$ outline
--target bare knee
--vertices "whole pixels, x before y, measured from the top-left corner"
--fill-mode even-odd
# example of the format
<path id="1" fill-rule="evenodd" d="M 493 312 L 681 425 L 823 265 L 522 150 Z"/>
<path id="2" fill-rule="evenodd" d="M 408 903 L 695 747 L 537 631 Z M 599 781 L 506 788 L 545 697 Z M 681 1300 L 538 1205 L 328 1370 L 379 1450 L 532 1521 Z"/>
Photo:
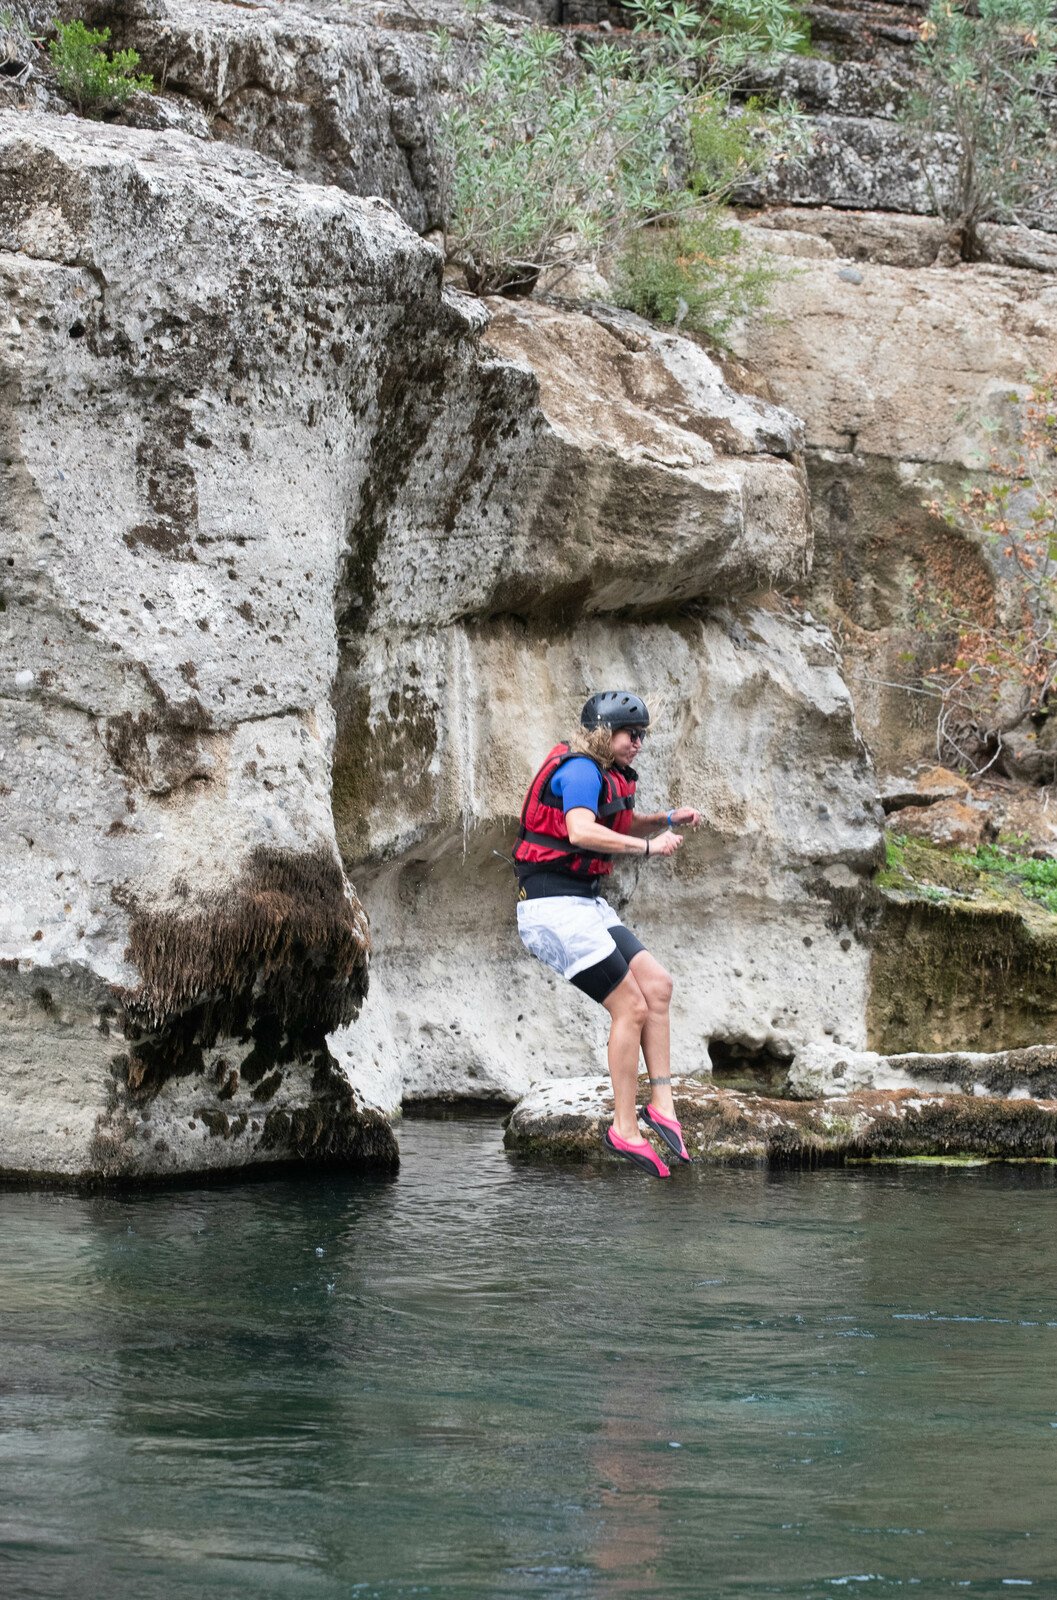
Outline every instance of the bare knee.
<path id="1" fill-rule="evenodd" d="M 629 978 L 625 978 L 611 994 L 605 1005 L 615 1020 L 629 1023 L 641 1029 L 647 1021 L 650 1008 L 646 996 L 636 983 Z"/>
<path id="2" fill-rule="evenodd" d="M 674 987 L 672 977 L 649 952 L 642 950 L 632 958 L 632 974 L 647 1002 L 650 1013 L 654 1015 L 664 1015 L 669 1007 Z"/>
<path id="3" fill-rule="evenodd" d="M 645 1024 L 649 1015 L 649 1003 L 641 991 L 628 998 L 625 1002 L 622 1014 L 630 1023 L 641 1029 Z"/>
<path id="4" fill-rule="evenodd" d="M 646 984 L 641 987 L 650 1012 L 667 1011 L 671 1002 L 674 986 L 671 976 L 664 969 L 659 969 L 658 973 Z"/>

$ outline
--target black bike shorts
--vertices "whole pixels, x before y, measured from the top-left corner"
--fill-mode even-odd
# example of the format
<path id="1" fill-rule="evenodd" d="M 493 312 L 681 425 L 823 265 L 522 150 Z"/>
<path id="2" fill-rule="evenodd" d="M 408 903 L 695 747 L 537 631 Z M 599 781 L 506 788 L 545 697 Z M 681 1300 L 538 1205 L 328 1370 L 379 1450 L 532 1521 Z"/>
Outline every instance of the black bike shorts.
<path id="1" fill-rule="evenodd" d="M 599 962 L 577 973 L 569 981 L 592 999 L 601 1004 L 628 974 L 631 960 L 646 948 L 624 924 L 618 924 L 607 929 L 617 948 Z"/>

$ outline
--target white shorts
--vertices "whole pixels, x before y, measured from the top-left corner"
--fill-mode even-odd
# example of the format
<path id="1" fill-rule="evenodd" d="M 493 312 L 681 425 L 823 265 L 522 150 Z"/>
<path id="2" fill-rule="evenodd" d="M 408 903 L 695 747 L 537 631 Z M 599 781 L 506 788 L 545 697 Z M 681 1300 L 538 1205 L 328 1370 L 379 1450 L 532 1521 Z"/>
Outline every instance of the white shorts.
<path id="1" fill-rule="evenodd" d="M 522 942 L 532 955 L 569 980 L 613 954 L 617 947 L 608 930 L 621 924 L 621 919 L 603 897 L 559 895 L 521 901 L 517 906 L 518 929 Z"/>

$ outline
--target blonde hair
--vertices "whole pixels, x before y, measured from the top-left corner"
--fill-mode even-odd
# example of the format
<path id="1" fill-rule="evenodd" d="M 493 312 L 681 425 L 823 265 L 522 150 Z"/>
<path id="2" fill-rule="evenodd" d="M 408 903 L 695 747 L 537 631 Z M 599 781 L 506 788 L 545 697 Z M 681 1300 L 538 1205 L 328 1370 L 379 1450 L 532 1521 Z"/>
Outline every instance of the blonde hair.
<path id="1" fill-rule="evenodd" d="M 605 724 L 590 730 L 578 725 L 569 741 L 570 747 L 575 752 L 589 756 L 607 769 L 613 764 L 612 745 L 612 730 Z"/>

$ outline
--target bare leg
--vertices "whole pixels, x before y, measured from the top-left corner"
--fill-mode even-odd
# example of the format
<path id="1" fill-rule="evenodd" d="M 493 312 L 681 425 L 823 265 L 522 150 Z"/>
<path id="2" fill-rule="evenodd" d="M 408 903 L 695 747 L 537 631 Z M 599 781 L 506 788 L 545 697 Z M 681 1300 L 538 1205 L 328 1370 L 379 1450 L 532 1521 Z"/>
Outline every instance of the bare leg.
<path id="1" fill-rule="evenodd" d="M 643 1136 L 638 1127 L 636 1108 L 636 1095 L 639 1057 L 643 1031 L 649 1014 L 647 1003 L 635 978 L 630 972 L 603 1002 L 612 1019 L 608 1048 L 608 1063 L 613 1086 L 615 1110 L 613 1126 L 618 1137 L 633 1142 L 639 1142 Z"/>
<path id="2" fill-rule="evenodd" d="M 642 1048 L 651 1082 L 650 1102 L 662 1116 L 675 1117 L 670 1077 L 670 1026 L 669 1009 L 673 986 L 671 976 L 647 951 L 634 955 L 629 968 L 647 1004 L 647 1017 L 641 1033 Z"/>

